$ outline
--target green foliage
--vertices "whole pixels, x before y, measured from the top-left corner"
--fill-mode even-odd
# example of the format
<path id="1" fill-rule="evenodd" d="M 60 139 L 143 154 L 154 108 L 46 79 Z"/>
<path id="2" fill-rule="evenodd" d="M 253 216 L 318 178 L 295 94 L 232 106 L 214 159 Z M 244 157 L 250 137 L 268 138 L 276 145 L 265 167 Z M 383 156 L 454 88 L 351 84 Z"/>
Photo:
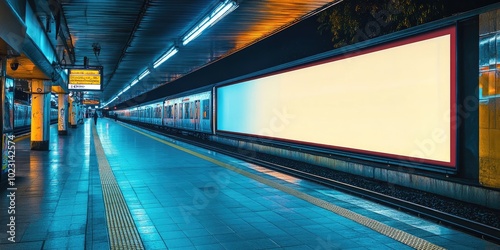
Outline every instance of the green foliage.
<path id="1" fill-rule="evenodd" d="M 457 4 L 448 0 L 391 0 L 387 1 L 379 0 L 346 0 L 322 13 L 318 17 L 319 26 L 318 29 L 321 33 L 328 32 L 332 33 L 332 38 L 333 46 L 336 48 L 351 44 L 382 35 L 387 34 L 408 28 L 442 18 L 451 15 L 456 9 L 450 7 L 450 5 Z"/>

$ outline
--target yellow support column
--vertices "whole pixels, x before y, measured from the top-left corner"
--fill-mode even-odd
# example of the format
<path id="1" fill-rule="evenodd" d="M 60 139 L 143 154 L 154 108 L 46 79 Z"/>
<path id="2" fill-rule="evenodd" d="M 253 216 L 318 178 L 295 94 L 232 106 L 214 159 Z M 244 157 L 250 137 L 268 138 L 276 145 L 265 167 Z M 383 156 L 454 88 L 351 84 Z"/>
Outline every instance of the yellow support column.
<path id="1" fill-rule="evenodd" d="M 50 126 L 50 104 L 51 82 L 37 79 L 33 79 L 31 84 L 32 104 L 31 132 L 31 150 L 49 150 Z"/>
<path id="2" fill-rule="evenodd" d="M 58 94 L 58 134 L 61 135 L 67 135 L 68 115 L 68 95 L 66 94 Z"/>
<path id="3" fill-rule="evenodd" d="M 74 108 L 75 103 L 73 97 L 70 96 L 68 99 L 68 115 L 69 123 L 72 128 L 76 128 L 75 113 L 75 106 Z"/>

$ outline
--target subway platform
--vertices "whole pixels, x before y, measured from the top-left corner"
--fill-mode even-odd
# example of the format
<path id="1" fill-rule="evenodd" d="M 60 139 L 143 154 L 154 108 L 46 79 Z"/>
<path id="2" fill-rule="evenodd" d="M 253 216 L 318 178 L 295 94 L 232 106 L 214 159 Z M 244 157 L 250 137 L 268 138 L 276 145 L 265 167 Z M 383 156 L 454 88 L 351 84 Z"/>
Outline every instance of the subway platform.
<path id="1" fill-rule="evenodd" d="M 1 188 L 0 218 L 3 229 L 0 234 L 0 249 L 414 249 L 500 249 L 497 245 L 414 216 L 327 188 L 317 184 L 261 168 L 258 166 L 148 132 L 110 119 L 99 119 L 96 126 L 88 118 L 84 124 L 69 130 L 68 136 L 57 136 L 57 126 L 51 126 L 50 151 L 31 151 L 29 138 L 16 138 L 16 166 L 15 189 Z M 12 192 L 14 192 L 14 208 L 9 208 L 12 204 Z"/>

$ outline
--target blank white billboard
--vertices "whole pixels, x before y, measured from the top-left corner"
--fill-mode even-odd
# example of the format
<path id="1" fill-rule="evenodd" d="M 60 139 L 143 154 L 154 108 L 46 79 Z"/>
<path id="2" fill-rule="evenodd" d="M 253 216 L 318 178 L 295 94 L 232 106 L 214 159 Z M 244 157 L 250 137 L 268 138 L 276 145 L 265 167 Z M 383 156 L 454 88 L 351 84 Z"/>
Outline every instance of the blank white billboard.
<path id="1" fill-rule="evenodd" d="M 361 153 L 451 167 L 455 167 L 455 134 L 452 116 L 456 111 L 452 109 L 455 99 L 455 26 L 359 51 L 348 56 L 339 56 L 322 61 L 227 85 L 217 88 L 217 131 L 273 138 L 288 141 Z"/>

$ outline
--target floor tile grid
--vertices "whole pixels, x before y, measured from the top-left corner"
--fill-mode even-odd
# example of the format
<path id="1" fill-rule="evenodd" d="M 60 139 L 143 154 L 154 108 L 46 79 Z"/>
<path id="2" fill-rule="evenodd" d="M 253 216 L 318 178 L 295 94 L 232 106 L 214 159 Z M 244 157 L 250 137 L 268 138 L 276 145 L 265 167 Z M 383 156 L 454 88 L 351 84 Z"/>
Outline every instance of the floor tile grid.
<path id="1" fill-rule="evenodd" d="M 262 186 L 264 189 L 268 188 L 266 189 L 270 188 L 265 185 L 262 185 Z M 239 171 L 235 169 L 234 169 L 237 173 Z M 268 191 L 264 190 L 264 194 L 265 193 Z M 274 230 L 275 232 L 279 230 Z M 263 209 L 267 209 L 265 208 L 263 207 Z"/>

